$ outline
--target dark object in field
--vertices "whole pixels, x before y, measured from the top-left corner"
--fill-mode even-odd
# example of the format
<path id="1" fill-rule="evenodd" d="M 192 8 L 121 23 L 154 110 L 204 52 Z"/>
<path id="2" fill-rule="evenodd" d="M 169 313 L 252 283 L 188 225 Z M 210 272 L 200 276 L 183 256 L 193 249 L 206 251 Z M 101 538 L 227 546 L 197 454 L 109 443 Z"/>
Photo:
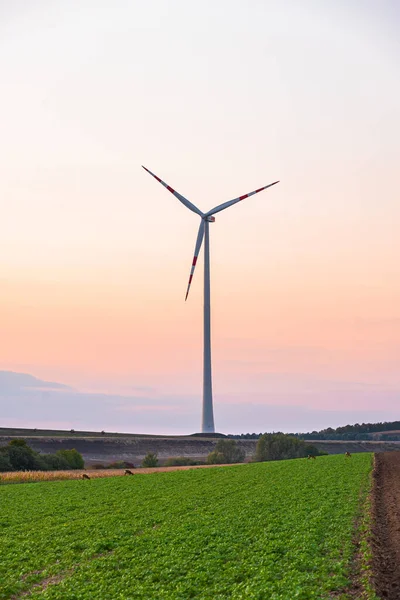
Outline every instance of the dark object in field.
<path id="1" fill-rule="evenodd" d="M 315 460 L 317 458 L 313 455 L 308 455 L 307 458 L 308 460 L 311 459 Z"/>
<path id="2" fill-rule="evenodd" d="M 91 480 L 90 479 L 90 478 L 87 474 L 83 473 L 85 474 L 82 474 L 82 478 L 85 479 Z"/>
<path id="3" fill-rule="evenodd" d="M 124 475 L 133 475 L 132 471 L 128 469 L 126 469 Z"/>
<path id="4" fill-rule="evenodd" d="M 345 457 L 351 457 L 351 456 L 350 452 L 346 451 L 345 453 Z"/>

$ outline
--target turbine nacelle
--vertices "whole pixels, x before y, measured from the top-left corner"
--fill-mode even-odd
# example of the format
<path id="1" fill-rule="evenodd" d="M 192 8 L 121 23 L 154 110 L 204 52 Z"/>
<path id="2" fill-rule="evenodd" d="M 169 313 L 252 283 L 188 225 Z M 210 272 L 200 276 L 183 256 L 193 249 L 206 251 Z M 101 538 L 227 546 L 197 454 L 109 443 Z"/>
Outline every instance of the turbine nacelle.
<path id="1" fill-rule="evenodd" d="M 249 193 L 240 196 L 234 199 L 221 204 L 204 213 L 190 201 L 145 167 L 142 167 L 160 183 L 171 193 L 180 200 L 180 202 L 193 212 L 199 215 L 201 219 L 196 242 L 194 256 L 191 268 L 187 290 L 185 299 L 187 299 L 199 253 L 201 248 L 206 227 L 205 228 L 205 223 L 211 223 L 215 222 L 215 214 L 222 211 L 235 204 L 268 188 L 280 182 L 277 181 L 257 189 Z"/>

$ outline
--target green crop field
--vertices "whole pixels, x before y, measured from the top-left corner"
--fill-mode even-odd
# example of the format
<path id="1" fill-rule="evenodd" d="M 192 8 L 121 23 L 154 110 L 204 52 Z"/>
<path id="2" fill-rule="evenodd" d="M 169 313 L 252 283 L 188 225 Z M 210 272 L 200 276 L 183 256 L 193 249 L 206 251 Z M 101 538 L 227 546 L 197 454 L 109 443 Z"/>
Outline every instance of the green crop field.
<path id="1" fill-rule="evenodd" d="M 347 460 L 343 455 L 322 457 L 314 461 L 298 460 L 244 465 L 235 467 L 150 474 L 131 477 L 75 481 L 45 482 L 0 486 L 0 599 L 37 598 L 71 600 L 186 599 L 193 598 L 214 600 L 225 599 L 306 600 L 334 597 L 329 592 L 343 589 L 348 582 L 349 564 L 353 551 L 354 521 L 369 485 L 372 457 L 368 454 L 358 454 Z"/>

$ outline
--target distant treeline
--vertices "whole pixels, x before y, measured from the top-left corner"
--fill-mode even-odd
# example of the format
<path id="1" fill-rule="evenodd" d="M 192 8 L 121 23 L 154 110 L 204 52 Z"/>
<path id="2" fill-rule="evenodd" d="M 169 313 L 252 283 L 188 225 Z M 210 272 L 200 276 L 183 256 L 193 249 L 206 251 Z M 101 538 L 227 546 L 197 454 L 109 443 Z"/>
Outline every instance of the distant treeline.
<path id="1" fill-rule="evenodd" d="M 376 440 L 383 439 L 389 441 L 400 441 L 400 421 L 388 422 L 366 423 L 342 426 L 335 429 L 330 427 L 319 431 L 314 431 L 307 433 L 290 433 L 289 435 L 306 440 L 335 440 L 340 441 L 353 440 L 358 441 L 375 439 Z M 252 433 L 247 433 L 238 435 L 230 434 L 226 437 L 233 439 L 259 439 L 262 434 Z M 399 432 L 399 433 L 384 434 L 386 431 Z"/>
<path id="2" fill-rule="evenodd" d="M 359 440 L 384 439 L 390 441 L 400 440 L 400 421 L 392 422 L 366 423 L 342 426 L 335 429 L 329 427 L 320 431 L 314 431 L 310 433 L 295 434 L 302 439 L 315 440 Z M 377 432 L 381 433 L 386 431 L 399 431 L 399 433 L 386 434 L 377 436 Z"/>

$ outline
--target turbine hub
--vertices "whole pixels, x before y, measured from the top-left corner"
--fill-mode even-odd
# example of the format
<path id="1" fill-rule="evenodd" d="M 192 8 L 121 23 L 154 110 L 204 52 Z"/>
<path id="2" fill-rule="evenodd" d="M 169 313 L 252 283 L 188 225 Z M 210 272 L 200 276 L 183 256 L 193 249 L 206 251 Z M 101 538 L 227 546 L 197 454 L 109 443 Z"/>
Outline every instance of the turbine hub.
<path id="1" fill-rule="evenodd" d="M 211 222 L 215 222 L 215 217 L 211 215 L 212 216 L 207 216 L 205 219 L 206 221 Z"/>

